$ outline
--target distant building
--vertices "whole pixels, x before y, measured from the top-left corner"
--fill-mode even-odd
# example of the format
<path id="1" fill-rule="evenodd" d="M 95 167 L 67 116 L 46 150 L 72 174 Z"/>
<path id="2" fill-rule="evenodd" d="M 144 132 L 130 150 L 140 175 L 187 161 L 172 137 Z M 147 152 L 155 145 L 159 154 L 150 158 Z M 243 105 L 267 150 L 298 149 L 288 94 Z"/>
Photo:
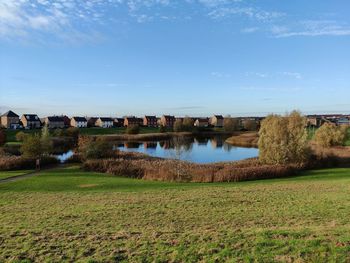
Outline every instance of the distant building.
<path id="1" fill-rule="evenodd" d="M 62 116 L 49 116 L 44 119 L 44 124 L 50 129 L 60 128 L 64 128 L 65 126 L 64 120 Z"/>
<path id="2" fill-rule="evenodd" d="M 1 127 L 3 127 L 9 129 L 17 129 L 20 127 L 20 123 L 19 116 L 11 110 L 1 115 Z"/>
<path id="3" fill-rule="evenodd" d="M 100 117 L 96 120 L 95 125 L 95 126 L 105 128 L 109 128 L 113 127 L 113 119 L 108 117 Z"/>
<path id="4" fill-rule="evenodd" d="M 124 118 L 114 118 L 113 122 L 114 120 L 114 126 L 117 127 L 123 127 L 124 125 Z"/>
<path id="5" fill-rule="evenodd" d="M 209 123 L 209 119 L 207 118 L 197 118 L 194 123 L 194 126 L 197 127 L 208 127 Z"/>
<path id="6" fill-rule="evenodd" d="M 171 127 L 171 129 L 174 125 L 175 121 L 176 120 L 174 116 L 168 115 L 163 115 L 161 118 L 160 122 L 162 126 L 167 127 Z"/>
<path id="7" fill-rule="evenodd" d="M 87 119 L 87 126 L 90 127 L 95 127 L 96 126 L 96 122 L 98 118 L 96 117 L 90 117 L 88 118 Z"/>
<path id="8" fill-rule="evenodd" d="M 62 116 L 64 122 L 64 126 L 66 127 L 70 127 L 71 125 L 71 119 L 67 116 Z"/>
<path id="9" fill-rule="evenodd" d="M 158 125 L 158 120 L 156 116 L 144 116 L 143 121 L 143 125 L 147 127 L 157 127 Z"/>
<path id="10" fill-rule="evenodd" d="M 23 114 L 21 117 L 21 121 L 24 128 L 31 129 L 35 129 L 40 128 L 42 124 L 40 118 L 35 114 Z"/>
<path id="11" fill-rule="evenodd" d="M 72 117 L 71 120 L 70 124 L 72 127 L 81 128 L 87 128 L 88 126 L 88 122 L 86 118 L 84 117 Z"/>
<path id="12" fill-rule="evenodd" d="M 350 126 L 350 119 L 347 117 L 343 117 L 338 119 L 337 120 L 337 125 L 344 126 L 342 125 L 349 126 Z"/>
<path id="13" fill-rule="evenodd" d="M 211 123 L 209 124 L 215 127 L 223 127 L 224 125 L 224 117 L 221 115 L 215 115 L 211 117 L 209 122 Z"/>
<path id="14" fill-rule="evenodd" d="M 143 120 L 142 118 L 138 118 L 134 116 L 130 116 L 132 117 L 125 117 L 124 120 L 124 126 L 127 127 L 138 126 L 142 126 L 143 124 Z"/>

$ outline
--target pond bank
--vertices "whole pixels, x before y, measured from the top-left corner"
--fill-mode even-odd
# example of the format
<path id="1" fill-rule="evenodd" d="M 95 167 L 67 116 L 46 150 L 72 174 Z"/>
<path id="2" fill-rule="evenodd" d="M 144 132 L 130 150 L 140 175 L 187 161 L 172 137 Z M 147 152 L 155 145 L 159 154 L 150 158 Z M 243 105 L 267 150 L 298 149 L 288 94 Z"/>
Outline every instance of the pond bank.
<path id="1" fill-rule="evenodd" d="M 232 136 L 233 134 L 234 133 L 222 132 L 211 131 L 207 131 L 205 132 L 174 132 L 158 133 L 138 134 L 134 135 L 130 134 L 126 134 L 104 135 L 92 135 L 92 137 L 97 138 L 99 138 L 106 141 L 149 141 L 168 140 L 174 138 L 188 137 L 201 136 Z"/>
<path id="2" fill-rule="evenodd" d="M 258 148 L 258 143 L 259 137 L 257 132 L 245 132 L 237 135 L 235 135 L 231 137 L 226 140 L 227 143 L 237 146 L 247 147 Z"/>

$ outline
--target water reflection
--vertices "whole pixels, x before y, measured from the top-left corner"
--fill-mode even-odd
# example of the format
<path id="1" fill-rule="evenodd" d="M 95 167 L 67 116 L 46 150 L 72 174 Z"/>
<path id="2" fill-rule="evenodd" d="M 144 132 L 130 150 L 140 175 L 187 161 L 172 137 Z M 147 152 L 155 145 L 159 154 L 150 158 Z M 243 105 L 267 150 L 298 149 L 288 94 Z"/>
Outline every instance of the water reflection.
<path id="1" fill-rule="evenodd" d="M 254 148 L 235 147 L 225 142 L 226 138 L 221 136 L 209 137 L 176 137 L 172 140 L 168 140 L 148 142 L 130 142 L 116 143 L 113 147 L 125 151 L 146 153 L 152 156 L 167 158 L 172 158 L 185 160 L 200 163 L 206 163 L 224 161 L 235 161 L 258 156 L 258 150 Z"/>

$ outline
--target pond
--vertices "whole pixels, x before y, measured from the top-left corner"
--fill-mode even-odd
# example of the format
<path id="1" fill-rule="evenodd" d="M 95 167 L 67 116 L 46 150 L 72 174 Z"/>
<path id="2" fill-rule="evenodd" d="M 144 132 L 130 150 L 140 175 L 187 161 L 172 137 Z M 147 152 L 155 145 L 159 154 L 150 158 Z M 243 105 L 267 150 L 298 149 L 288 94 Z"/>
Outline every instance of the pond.
<path id="1" fill-rule="evenodd" d="M 258 149 L 252 148 L 236 147 L 225 142 L 226 138 L 219 136 L 208 138 L 180 138 L 165 141 L 147 142 L 120 142 L 115 144 L 114 148 L 125 151 L 144 153 L 156 157 L 178 159 L 198 163 L 209 163 L 231 161 L 237 161 L 258 156 Z"/>
<path id="2" fill-rule="evenodd" d="M 61 162 L 59 163 L 63 163 L 65 162 L 71 157 L 74 155 L 74 151 L 72 150 L 68 150 L 68 151 L 63 153 L 54 155 L 54 157 L 55 157 Z"/>

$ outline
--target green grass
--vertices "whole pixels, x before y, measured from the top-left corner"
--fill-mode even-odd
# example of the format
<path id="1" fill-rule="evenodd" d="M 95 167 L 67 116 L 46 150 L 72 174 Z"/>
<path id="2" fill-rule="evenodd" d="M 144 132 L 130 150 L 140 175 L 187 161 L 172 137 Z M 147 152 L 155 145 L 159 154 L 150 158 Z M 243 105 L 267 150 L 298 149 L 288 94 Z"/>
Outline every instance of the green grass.
<path id="1" fill-rule="evenodd" d="M 0 171 L 0 179 L 4 179 L 12 177 L 21 175 L 26 174 L 32 172 L 31 170 L 21 170 L 19 171 Z"/>
<path id="2" fill-rule="evenodd" d="M 308 171 L 297 177 L 291 178 L 235 183 L 202 184 L 154 182 L 137 180 L 81 171 L 76 165 L 44 172 L 37 176 L 15 182 L 0 184 L 0 261 L 21 260 L 44 262 L 78 261 L 83 262 L 199 262 L 251 262 L 255 260 L 261 262 L 289 261 L 308 262 L 345 262 L 350 260 L 350 169 L 335 169 Z"/>

